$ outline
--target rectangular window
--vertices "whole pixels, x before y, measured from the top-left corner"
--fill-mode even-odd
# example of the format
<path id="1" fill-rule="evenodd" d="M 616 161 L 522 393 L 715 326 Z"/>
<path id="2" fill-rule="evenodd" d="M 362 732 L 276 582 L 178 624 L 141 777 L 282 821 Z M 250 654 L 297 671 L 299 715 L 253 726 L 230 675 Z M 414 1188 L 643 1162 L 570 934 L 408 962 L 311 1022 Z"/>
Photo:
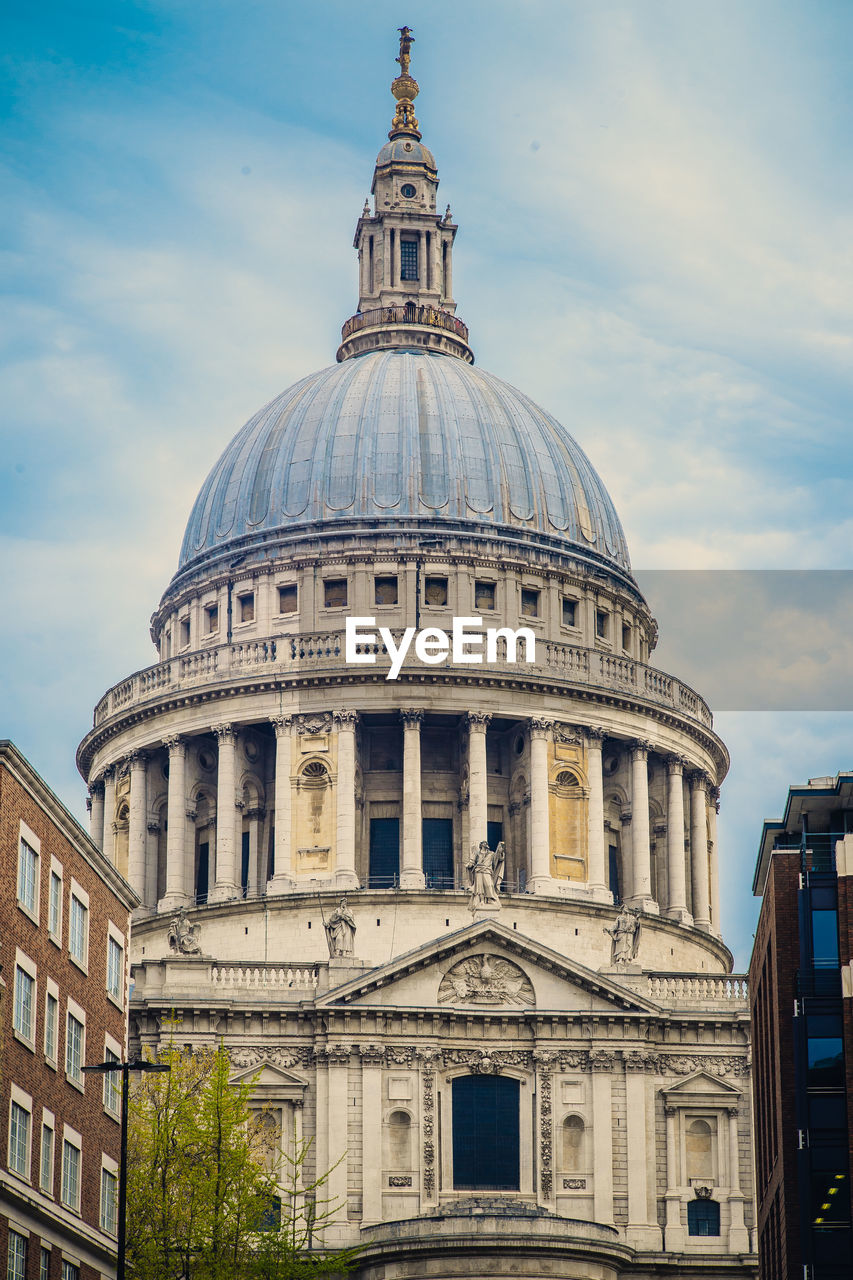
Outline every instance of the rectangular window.
<path id="1" fill-rule="evenodd" d="M 88 945 L 88 908 L 77 894 L 72 893 L 70 900 L 69 927 L 69 953 L 81 966 L 85 967 L 87 963 Z"/>
<path id="2" fill-rule="evenodd" d="M 254 621 L 255 615 L 255 603 L 254 592 L 250 592 L 242 595 L 238 597 L 239 619 L 241 623 Z"/>
<path id="3" fill-rule="evenodd" d="M 378 605 L 396 605 L 398 602 L 398 580 L 396 576 L 375 577 L 375 603 Z"/>
<path id="4" fill-rule="evenodd" d="M 494 610 L 495 606 L 495 582 L 475 581 L 475 608 L 479 610 Z"/>
<path id="5" fill-rule="evenodd" d="M 537 617 L 539 613 L 539 596 L 540 594 L 538 590 L 522 588 L 521 593 L 521 614 L 524 616 Z"/>
<path id="6" fill-rule="evenodd" d="M 75 1211 L 79 1211 L 80 1197 L 80 1175 L 81 1153 L 80 1148 L 65 1138 L 63 1144 L 62 1178 L 61 1183 L 61 1200 L 63 1204 Z"/>
<path id="7" fill-rule="evenodd" d="M 108 994 L 117 1000 L 121 1000 L 123 991 L 124 949 L 111 934 L 107 942 L 107 988 Z"/>
<path id="8" fill-rule="evenodd" d="M 106 1168 L 102 1168 L 101 1177 L 100 1227 L 103 1231 L 112 1236 L 117 1236 L 117 1202 L 118 1180 L 115 1173 Z"/>
<path id="9" fill-rule="evenodd" d="M 837 913 L 836 909 L 826 909 L 820 908 L 811 910 L 813 962 L 816 968 L 837 968 L 839 964 L 839 955 Z"/>
<path id="10" fill-rule="evenodd" d="M 54 1126 L 43 1121 L 41 1139 L 40 1168 L 40 1187 L 43 1192 L 51 1195 L 53 1186 L 54 1132 Z"/>
<path id="11" fill-rule="evenodd" d="M 58 997 L 49 990 L 46 995 L 45 1012 L 44 1053 L 48 1061 L 55 1064 L 57 1060 L 58 1001 Z"/>
<path id="12" fill-rule="evenodd" d="M 339 607 L 345 607 L 347 604 L 347 579 L 328 579 L 324 581 L 324 604 L 326 608 Z"/>
<path id="13" fill-rule="evenodd" d="M 14 1006 L 13 1013 L 13 1027 L 27 1042 L 32 1042 L 34 1035 L 34 1020 L 35 982 L 34 978 L 17 964 L 15 972 Z"/>
<path id="14" fill-rule="evenodd" d="M 38 877 L 39 857 L 35 850 L 21 837 L 19 851 L 18 874 L 18 885 L 17 894 L 19 903 L 31 915 L 36 917 L 38 913 Z"/>
<path id="15" fill-rule="evenodd" d="M 425 578 L 424 591 L 424 604 L 433 607 L 445 607 L 448 602 L 448 581 L 447 577 L 429 576 Z"/>
<path id="16" fill-rule="evenodd" d="M 10 1117 L 8 1163 L 9 1170 L 25 1178 L 29 1178 L 31 1113 L 17 1102 L 13 1100 L 10 1106 Z"/>
<path id="17" fill-rule="evenodd" d="M 575 627 L 577 614 L 577 600 L 566 598 L 562 598 L 562 623 L 564 626 Z"/>
<path id="18" fill-rule="evenodd" d="M 414 238 L 400 238 L 400 281 L 415 281 L 419 280 L 418 267 L 418 240 Z"/>
<path id="19" fill-rule="evenodd" d="M 27 1238 L 10 1228 L 8 1238 L 7 1271 L 7 1280 L 26 1280 L 27 1252 Z"/>
<path id="20" fill-rule="evenodd" d="M 631 628 L 628 624 L 623 624 L 622 629 L 622 648 L 623 652 L 629 652 L 631 647 Z"/>
<path id="21" fill-rule="evenodd" d="M 211 634 L 218 631 L 219 623 L 219 609 L 217 604 L 213 604 L 205 607 L 204 613 L 205 619 L 205 629 L 207 634 Z"/>
<path id="22" fill-rule="evenodd" d="M 190 622 L 189 618 L 180 619 L 180 644 L 182 648 L 189 646 L 190 642 Z"/>
<path id="23" fill-rule="evenodd" d="M 63 884 L 61 872 L 51 868 L 50 879 L 49 902 L 49 935 L 55 940 L 61 944 L 62 911 L 62 894 Z"/>
<path id="24" fill-rule="evenodd" d="M 82 1084 L 83 1079 L 82 1072 L 84 1050 L 85 1024 L 69 1012 L 67 1016 L 66 1037 L 66 1060 L 65 1065 L 66 1075 L 70 1080 Z"/>
<path id="25" fill-rule="evenodd" d="M 40 1263 L 39 1280 L 49 1280 L 50 1272 L 51 1249 L 42 1246 L 40 1252 Z"/>
<path id="26" fill-rule="evenodd" d="M 61 1280 L 80 1280 L 80 1268 L 75 1264 L 63 1259 L 62 1268 Z"/>
<path id="27" fill-rule="evenodd" d="M 121 1098 L 120 1079 L 120 1073 L 116 1071 L 104 1072 L 103 1083 L 103 1103 L 105 1110 L 115 1117 L 120 1117 Z M 108 1046 L 104 1054 L 104 1061 L 119 1063 L 120 1059 L 119 1055 Z"/>
<path id="28" fill-rule="evenodd" d="M 279 587 L 279 610 L 280 614 L 292 614 L 297 611 L 298 599 L 298 589 L 296 584 L 290 584 Z"/>
<path id="29" fill-rule="evenodd" d="M 596 610 L 595 619 L 595 631 L 596 637 L 603 639 L 607 639 L 609 626 L 609 616 L 606 611 Z"/>
<path id="30" fill-rule="evenodd" d="M 840 1090 L 844 1088 L 844 1061 L 841 1016 L 834 1014 L 807 1016 L 807 1086 L 809 1090 Z"/>

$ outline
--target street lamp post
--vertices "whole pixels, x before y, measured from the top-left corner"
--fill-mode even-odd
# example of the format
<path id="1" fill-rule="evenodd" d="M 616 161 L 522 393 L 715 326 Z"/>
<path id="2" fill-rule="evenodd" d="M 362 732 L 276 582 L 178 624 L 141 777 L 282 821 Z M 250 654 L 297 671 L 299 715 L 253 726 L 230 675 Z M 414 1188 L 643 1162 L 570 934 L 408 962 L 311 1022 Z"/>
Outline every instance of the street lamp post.
<path id="1" fill-rule="evenodd" d="M 127 1062 L 110 1061 L 84 1066 L 82 1071 L 105 1074 L 115 1072 L 122 1072 L 121 1135 L 119 1173 L 118 1201 L 117 1280 L 125 1280 L 126 1228 L 127 1168 L 129 1081 L 130 1071 L 167 1072 L 171 1070 L 169 1065 L 150 1062 L 145 1060 L 135 1060 Z"/>

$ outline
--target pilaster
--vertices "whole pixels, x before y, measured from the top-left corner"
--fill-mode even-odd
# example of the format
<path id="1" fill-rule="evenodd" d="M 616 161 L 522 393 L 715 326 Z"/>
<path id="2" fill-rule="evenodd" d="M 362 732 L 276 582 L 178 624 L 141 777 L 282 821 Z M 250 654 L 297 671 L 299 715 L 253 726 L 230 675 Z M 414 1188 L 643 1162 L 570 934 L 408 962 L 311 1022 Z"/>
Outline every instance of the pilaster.
<path id="1" fill-rule="evenodd" d="M 529 721 L 530 759 L 530 869 L 527 890 L 534 893 L 548 893 L 553 891 L 553 878 L 551 872 L 547 743 L 549 734 L 553 726 L 550 720 L 534 718 Z"/>

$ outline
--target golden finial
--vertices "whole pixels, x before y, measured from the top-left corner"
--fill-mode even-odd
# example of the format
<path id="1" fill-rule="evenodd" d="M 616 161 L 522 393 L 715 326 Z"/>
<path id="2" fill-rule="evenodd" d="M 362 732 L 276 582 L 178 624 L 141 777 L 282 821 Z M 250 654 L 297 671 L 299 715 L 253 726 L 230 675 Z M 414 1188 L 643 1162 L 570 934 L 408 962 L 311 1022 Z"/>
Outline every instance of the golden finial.
<path id="1" fill-rule="evenodd" d="M 414 39 L 410 28 L 404 26 L 399 29 L 400 34 L 399 55 L 396 60 L 399 64 L 401 71 L 392 83 L 391 91 L 397 101 L 397 105 L 389 137 L 393 137 L 398 133 L 409 133 L 420 139 L 421 135 L 418 129 L 418 122 L 414 113 L 414 101 L 419 91 L 419 86 L 409 73 L 411 50 Z"/>

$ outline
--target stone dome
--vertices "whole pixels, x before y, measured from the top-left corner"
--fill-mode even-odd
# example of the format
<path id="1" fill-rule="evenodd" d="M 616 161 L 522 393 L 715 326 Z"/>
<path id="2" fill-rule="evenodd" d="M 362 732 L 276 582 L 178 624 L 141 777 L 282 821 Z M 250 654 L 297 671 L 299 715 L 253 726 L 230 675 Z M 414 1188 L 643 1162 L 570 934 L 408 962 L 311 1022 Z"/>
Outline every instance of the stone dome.
<path id="1" fill-rule="evenodd" d="M 631 573 L 625 537 L 609 494 L 582 449 L 553 417 L 509 384 L 452 356 L 407 350 L 381 350 L 352 358 L 300 380 L 261 409 L 232 440 L 205 480 L 191 513 L 180 553 L 179 570 L 238 552 L 273 546 L 279 536 L 315 523 L 344 522 L 351 528 L 368 521 L 372 530 L 428 522 L 468 523 L 483 531 L 565 550 L 614 570 Z"/>
<path id="2" fill-rule="evenodd" d="M 394 137 L 382 147 L 377 157 L 376 168 L 382 168 L 390 164 L 422 165 L 431 170 L 436 170 L 436 163 L 433 153 L 421 142 L 413 136 L 407 134 Z"/>

